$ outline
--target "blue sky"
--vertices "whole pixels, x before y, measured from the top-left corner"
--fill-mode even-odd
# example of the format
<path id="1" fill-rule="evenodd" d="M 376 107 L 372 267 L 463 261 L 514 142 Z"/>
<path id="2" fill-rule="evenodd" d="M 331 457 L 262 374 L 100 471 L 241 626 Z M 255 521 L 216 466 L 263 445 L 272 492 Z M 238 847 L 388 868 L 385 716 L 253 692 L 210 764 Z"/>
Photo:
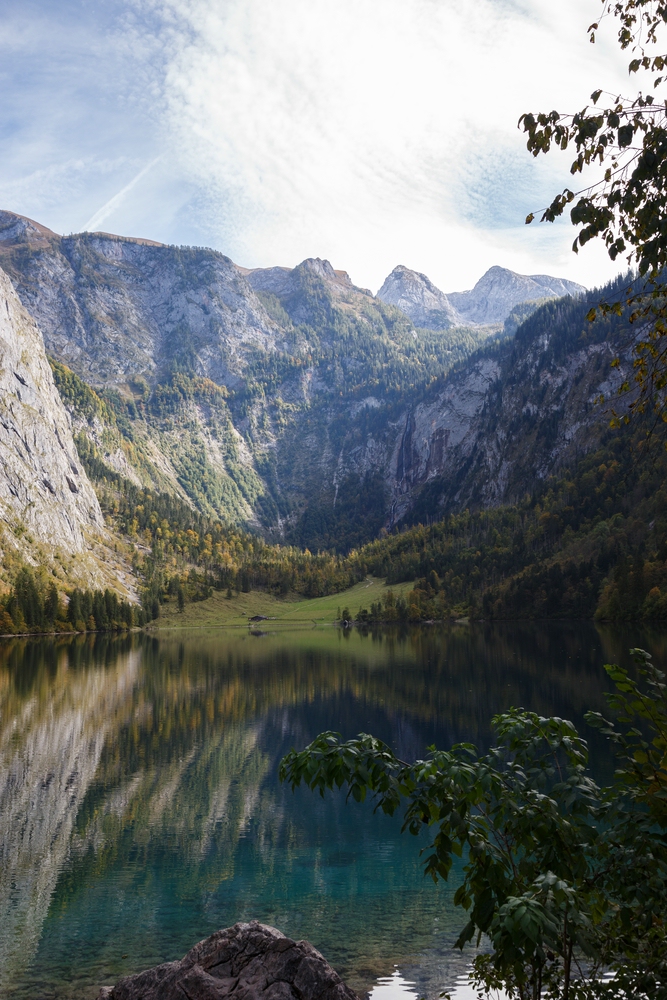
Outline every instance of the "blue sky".
<path id="1" fill-rule="evenodd" d="M 609 25 L 596 47 L 588 44 L 585 29 L 600 11 L 597 0 L 270 0 L 0 0 L 0 138 L 0 206 L 29 216 L 62 233 L 96 229 L 178 243 L 214 246 L 245 266 L 294 265 L 307 256 L 327 257 L 359 284 L 375 290 L 398 262 L 425 272 L 445 291 L 469 288 L 489 265 L 498 264 L 528 273 L 548 272 L 593 285 L 615 273 L 601 247 L 589 246 L 576 258 L 569 250 L 575 233 L 569 225 L 524 227 L 526 212 L 540 208 L 569 180 L 568 157 L 558 154 L 535 162 L 526 151 L 515 122 L 524 110 L 578 109 L 594 88 L 627 89 L 627 77 Z"/>

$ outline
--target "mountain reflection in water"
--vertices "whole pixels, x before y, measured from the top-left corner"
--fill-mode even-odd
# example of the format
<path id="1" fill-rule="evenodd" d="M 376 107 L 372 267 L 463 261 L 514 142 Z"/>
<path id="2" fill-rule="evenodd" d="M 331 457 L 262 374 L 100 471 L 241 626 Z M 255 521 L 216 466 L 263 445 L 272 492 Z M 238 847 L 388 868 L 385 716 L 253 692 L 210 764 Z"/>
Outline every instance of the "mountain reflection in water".
<path id="1" fill-rule="evenodd" d="M 451 888 L 424 881 L 418 856 L 421 842 L 400 833 L 400 819 L 374 815 L 371 806 L 346 805 L 342 793 L 323 800 L 301 789 L 295 794 L 277 784 L 277 763 L 290 746 L 302 746 L 323 729 L 335 729 L 347 737 L 366 730 L 386 740 L 404 758 L 420 757 L 431 742 L 443 747 L 464 740 L 488 746 L 490 716 L 513 705 L 570 718 L 581 726 L 584 711 L 601 707 L 605 680 L 601 663 L 626 658 L 630 645 L 645 645 L 664 663 L 665 634 L 602 631 L 589 624 L 536 624 L 362 633 L 325 629 L 273 633 L 258 639 L 242 631 L 164 633 L 164 637 L 78 637 L 72 640 L 9 641 L 0 646 L 0 994 L 21 998 L 92 998 L 103 984 L 150 965 L 181 956 L 197 940 L 240 919 L 258 918 L 317 945 L 355 989 L 364 990 L 399 966 L 421 995 L 436 996 L 464 970 L 466 961 L 450 949 L 462 917 L 450 905 Z M 593 766 L 604 779 L 612 766 L 592 733 Z"/>

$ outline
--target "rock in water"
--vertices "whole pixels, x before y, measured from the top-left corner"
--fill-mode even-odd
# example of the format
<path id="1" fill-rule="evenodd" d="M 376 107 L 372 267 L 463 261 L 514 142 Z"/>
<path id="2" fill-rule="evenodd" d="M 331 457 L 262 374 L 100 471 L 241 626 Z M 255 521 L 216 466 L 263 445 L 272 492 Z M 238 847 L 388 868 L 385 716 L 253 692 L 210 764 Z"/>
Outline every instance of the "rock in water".
<path id="1" fill-rule="evenodd" d="M 97 1000 L 185 1000 L 217 1000 L 228 997 L 238 1000 L 358 1000 L 356 994 L 343 983 L 338 975 L 317 950 L 306 941 L 295 942 L 274 928 L 252 921 L 221 930 L 197 944 L 179 961 L 166 963 L 141 973 L 123 978 L 113 987 L 102 987 Z"/>

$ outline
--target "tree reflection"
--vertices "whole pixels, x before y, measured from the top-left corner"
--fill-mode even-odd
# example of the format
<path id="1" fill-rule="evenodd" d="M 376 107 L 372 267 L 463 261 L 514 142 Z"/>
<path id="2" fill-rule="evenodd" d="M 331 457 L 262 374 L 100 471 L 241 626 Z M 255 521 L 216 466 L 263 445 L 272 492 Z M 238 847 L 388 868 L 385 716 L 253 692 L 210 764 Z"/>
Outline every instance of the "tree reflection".
<path id="1" fill-rule="evenodd" d="M 580 726 L 584 710 L 602 706 L 603 664 L 637 643 L 664 655 L 665 635 L 602 632 L 587 624 L 515 623 L 441 629 L 421 628 L 344 633 L 330 629 L 252 636 L 245 632 L 188 633 L 186 638 L 91 635 L 53 641 L 12 640 L 0 647 L 0 975 L 16 997 L 35 995 L 36 975 L 46 976 L 56 996 L 85 996 L 105 980 L 184 952 L 199 937 L 238 918 L 254 916 L 275 921 L 288 933 L 310 937 L 360 988 L 403 956 L 431 947 L 433 929 L 453 923 L 438 894 L 420 881 L 415 846 L 380 818 L 347 810 L 341 797 L 322 803 L 291 795 L 276 783 L 277 762 L 290 745 L 303 745 L 323 729 L 332 728 L 348 736 L 371 730 L 409 758 L 420 756 L 432 741 L 443 747 L 465 739 L 486 746 L 491 715 L 512 705 L 571 718 Z"/>

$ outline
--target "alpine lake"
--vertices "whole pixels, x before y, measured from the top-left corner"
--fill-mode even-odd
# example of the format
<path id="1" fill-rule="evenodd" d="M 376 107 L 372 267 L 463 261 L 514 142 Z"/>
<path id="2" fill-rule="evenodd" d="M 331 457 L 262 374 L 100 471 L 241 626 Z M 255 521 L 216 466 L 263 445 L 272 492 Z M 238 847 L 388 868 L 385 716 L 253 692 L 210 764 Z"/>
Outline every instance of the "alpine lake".
<path id="1" fill-rule="evenodd" d="M 94 1000 L 101 985 L 183 954 L 197 941 L 218 929 L 253 917 L 314 944 L 357 992 L 436 998 L 463 974 L 474 952 L 459 953 L 452 946 L 465 917 L 450 902 L 456 883 L 435 885 L 423 875 L 420 851 L 430 840 L 401 832 L 401 819 L 373 812 L 373 803 L 347 803 L 343 792 L 322 798 L 303 788 L 294 793 L 278 781 L 279 760 L 292 747 L 301 748 L 322 730 L 335 730 L 347 738 L 366 731 L 384 739 L 403 759 L 421 758 L 432 743 L 444 748 L 461 741 L 490 746 L 492 715 L 513 706 L 571 719 L 589 738 L 593 773 L 604 782 L 613 766 L 604 742 L 582 719 L 588 709 L 603 709 L 608 682 L 602 664 L 628 661 L 631 646 L 647 648 L 660 666 L 667 660 L 667 633 L 630 627 L 600 627 L 588 622 L 483 624 L 362 631 L 329 626 L 274 628 L 171 629 L 116 637 L 93 635 L 59 639 L 5 639 L 0 646 L 0 996 L 20 1000 Z"/>

